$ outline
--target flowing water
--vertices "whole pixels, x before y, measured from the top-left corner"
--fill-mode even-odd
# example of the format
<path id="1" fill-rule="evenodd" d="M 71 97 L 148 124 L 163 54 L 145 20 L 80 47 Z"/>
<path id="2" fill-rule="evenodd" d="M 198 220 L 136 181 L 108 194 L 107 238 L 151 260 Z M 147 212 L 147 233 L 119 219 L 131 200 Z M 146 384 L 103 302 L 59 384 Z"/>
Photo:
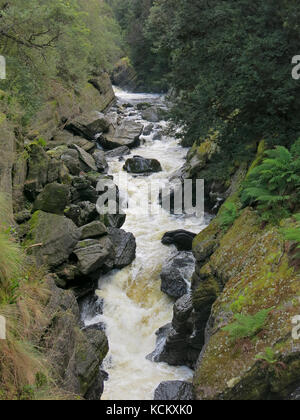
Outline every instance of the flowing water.
<path id="1" fill-rule="evenodd" d="M 104 300 L 104 314 L 96 319 L 89 320 L 88 323 L 102 322 L 106 324 L 110 348 L 110 352 L 104 363 L 104 369 L 109 373 L 109 379 L 105 384 L 105 389 L 102 399 L 107 400 L 151 400 L 155 389 L 161 381 L 172 380 L 192 380 L 192 371 L 185 367 L 172 367 L 162 363 L 157 364 L 146 359 L 146 356 L 154 350 L 156 345 L 156 337 L 155 332 L 162 326 L 170 322 L 172 318 L 172 311 L 174 302 L 160 291 L 161 286 L 160 275 L 163 264 L 173 250 L 161 244 L 161 238 L 165 232 L 179 229 L 184 229 L 198 233 L 205 227 L 205 222 L 200 220 L 195 217 L 173 216 L 161 210 L 156 214 L 146 215 L 141 213 L 137 208 L 129 206 L 126 223 L 121 229 L 134 233 L 137 243 L 137 252 L 136 259 L 132 265 L 120 271 L 115 271 L 100 280 L 98 293 Z M 181 168 L 184 163 L 187 150 L 182 148 L 176 139 L 164 135 L 161 141 L 153 141 L 153 135 L 144 138 L 144 144 L 132 152 L 146 158 L 155 158 L 161 162 L 163 172 L 146 177 L 139 177 L 129 176 L 129 201 L 145 198 L 145 180 L 169 178 L 172 173 Z M 129 102 L 133 104 L 140 102 L 162 103 L 163 98 L 157 95 L 135 94 L 127 93 L 116 89 L 116 96 L 121 103 Z M 110 174 L 116 176 L 122 169 L 124 163 L 115 158 L 109 161 Z M 145 125 L 149 123 L 142 120 L 139 112 L 129 117 L 140 121 Z M 151 197 L 152 205 L 158 207 L 158 197 Z M 162 122 L 156 127 L 161 129 L 166 126 L 166 122 Z"/>

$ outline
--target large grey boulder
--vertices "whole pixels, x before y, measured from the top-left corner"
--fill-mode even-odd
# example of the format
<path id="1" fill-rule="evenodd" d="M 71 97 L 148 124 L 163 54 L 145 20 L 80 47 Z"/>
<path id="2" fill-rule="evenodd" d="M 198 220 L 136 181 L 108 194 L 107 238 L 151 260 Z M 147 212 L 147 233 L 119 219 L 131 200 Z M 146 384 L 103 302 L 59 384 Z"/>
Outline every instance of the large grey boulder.
<path id="1" fill-rule="evenodd" d="M 104 237 L 98 240 L 89 239 L 78 243 L 74 251 L 74 253 L 78 259 L 78 265 L 80 272 L 84 275 L 88 275 L 99 271 L 104 265 L 108 265 L 112 267 L 114 262 L 115 254 L 113 245 L 111 241 L 108 237 Z"/>
<path id="2" fill-rule="evenodd" d="M 163 111 L 161 108 L 154 106 L 152 106 L 143 111 L 142 112 L 142 117 L 143 119 L 152 123 L 156 123 L 164 119 Z"/>
<path id="3" fill-rule="evenodd" d="M 34 211 L 41 210 L 48 213 L 60 214 L 63 215 L 64 211 L 68 204 L 70 200 L 70 187 L 66 185 L 55 183 L 47 184 L 42 192 L 39 194 L 34 203 Z"/>
<path id="4" fill-rule="evenodd" d="M 157 400 L 166 401 L 185 401 L 194 400 L 193 386 L 192 383 L 185 382 L 181 381 L 167 381 L 161 383 L 155 391 L 154 400 L 159 401 Z"/>
<path id="5" fill-rule="evenodd" d="M 132 120 L 123 119 L 119 124 L 111 124 L 110 128 L 109 133 L 100 136 L 97 140 L 101 145 L 104 149 L 111 150 L 116 149 L 122 146 L 126 146 L 130 148 L 138 147 L 140 144 L 140 137 L 142 134 L 143 128 L 141 124 Z"/>
<path id="6" fill-rule="evenodd" d="M 75 144 L 70 146 L 71 148 L 77 150 L 81 164 L 83 170 L 87 172 L 90 171 L 97 171 L 97 167 L 94 158 L 88 153 L 80 147 Z"/>
<path id="7" fill-rule="evenodd" d="M 105 153 L 105 157 L 109 159 L 117 157 L 121 157 L 132 154 L 131 153 L 130 148 L 126 146 L 122 146 L 110 151 L 109 151 Z"/>
<path id="8" fill-rule="evenodd" d="M 99 221 L 95 221 L 80 228 L 81 234 L 81 240 L 96 238 L 98 238 L 107 235 L 108 231 L 105 225 Z"/>
<path id="9" fill-rule="evenodd" d="M 189 288 L 190 280 L 194 271 L 195 264 L 195 260 L 192 253 L 185 252 L 183 253 L 179 253 L 171 256 L 164 265 L 161 274 L 161 282 L 162 280 L 161 290 L 169 296 L 178 299 L 187 293 Z"/>
<path id="10" fill-rule="evenodd" d="M 130 173 L 139 174 L 147 174 L 161 172 L 162 170 L 161 164 L 155 159 L 147 159 L 140 156 L 134 156 L 134 157 L 127 160 L 124 166 L 124 170 L 125 170 Z"/>
<path id="11" fill-rule="evenodd" d="M 88 140 L 94 140 L 96 135 L 100 133 L 104 133 L 108 131 L 109 127 L 109 123 L 102 115 L 95 111 L 90 112 L 82 114 L 70 122 L 66 125 L 66 129 L 72 133 L 78 136 L 84 137 Z"/>
<path id="12" fill-rule="evenodd" d="M 61 156 L 61 160 L 63 161 L 65 165 L 68 169 L 71 175 L 75 176 L 79 175 L 81 171 L 81 167 L 79 159 L 79 154 L 77 150 L 71 149 L 67 149 Z"/>
<path id="13" fill-rule="evenodd" d="M 116 255 L 115 256 L 115 260 L 114 264 L 115 268 L 121 269 L 131 264 L 134 260 L 136 256 L 136 241 L 134 235 L 121 229 L 113 228 L 108 228 L 108 233 L 111 240 L 114 246 Z"/>
<path id="14" fill-rule="evenodd" d="M 93 157 L 95 161 L 98 172 L 104 173 L 108 171 L 108 164 L 105 157 L 105 152 L 100 150 L 96 150 L 93 154 Z"/>
<path id="15" fill-rule="evenodd" d="M 38 266 L 45 265 L 53 268 L 57 267 L 66 262 L 76 246 L 80 238 L 81 233 L 74 223 L 69 219 L 63 216 L 48 213 L 41 211 L 36 211 L 29 223 L 30 227 L 30 231 L 27 237 L 25 244 L 31 254 L 35 257 Z"/>

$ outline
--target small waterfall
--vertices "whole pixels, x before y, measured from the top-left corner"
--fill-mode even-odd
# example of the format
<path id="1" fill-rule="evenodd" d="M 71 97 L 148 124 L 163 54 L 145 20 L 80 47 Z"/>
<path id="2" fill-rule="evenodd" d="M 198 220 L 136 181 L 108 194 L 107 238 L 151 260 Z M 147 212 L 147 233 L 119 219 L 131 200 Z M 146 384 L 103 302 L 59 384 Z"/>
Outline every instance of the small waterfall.
<path id="1" fill-rule="evenodd" d="M 143 215 L 131 205 L 127 212 L 127 219 L 123 229 L 133 233 L 137 242 L 137 256 L 132 265 L 120 271 L 110 273 L 100 279 L 98 295 L 104 300 L 103 315 L 97 315 L 94 322 L 104 322 L 110 345 L 110 351 L 103 368 L 109 373 L 109 380 L 105 383 L 104 400 L 152 400 L 155 388 L 164 380 L 191 380 L 193 372 L 185 367 L 172 367 L 162 363 L 157 364 L 145 358 L 156 348 L 156 330 L 171 321 L 174 302 L 161 292 L 160 274 L 164 263 L 174 250 L 162 245 L 161 239 L 165 232 L 180 229 L 184 229 L 197 233 L 201 231 L 206 225 L 194 217 L 177 217 L 161 211 L 157 214 Z M 166 128 L 166 122 L 162 121 L 154 125 L 154 130 L 151 135 L 143 137 L 141 147 L 132 151 L 132 155 L 159 160 L 164 171 L 152 175 L 146 179 L 169 179 L 172 174 L 183 166 L 187 151 L 180 146 L 177 139 L 162 134 L 161 140 L 153 140 L 153 136 Z M 145 102 L 164 106 L 163 97 L 158 95 L 132 94 L 115 89 L 119 103 L 130 103 L 134 105 Z M 129 176 L 129 200 L 136 202 L 145 196 L 145 177 Z M 122 170 L 124 163 L 116 159 L 109 159 L 110 175 L 116 176 Z M 128 116 L 148 125 L 148 121 L 143 121 L 139 111 L 129 108 Z M 159 206 L 158 197 L 152 197 L 152 206 Z M 157 344 L 161 347 L 164 343 L 162 341 Z"/>

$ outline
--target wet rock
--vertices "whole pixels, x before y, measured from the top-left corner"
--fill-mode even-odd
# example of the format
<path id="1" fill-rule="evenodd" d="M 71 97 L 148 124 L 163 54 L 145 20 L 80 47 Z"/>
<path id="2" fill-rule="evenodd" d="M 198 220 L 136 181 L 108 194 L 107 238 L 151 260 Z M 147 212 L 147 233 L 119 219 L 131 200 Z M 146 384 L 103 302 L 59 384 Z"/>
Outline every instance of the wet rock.
<path id="1" fill-rule="evenodd" d="M 105 265 L 109 264 L 113 266 L 115 255 L 114 249 L 112 243 L 108 237 L 104 237 L 99 240 L 87 240 L 79 242 L 74 250 L 74 253 L 78 259 L 78 265 L 80 272 L 84 275 L 88 275 L 94 273 L 98 271 Z"/>
<path id="2" fill-rule="evenodd" d="M 143 134 L 145 136 L 149 136 L 152 132 L 154 128 L 154 124 L 151 123 L 149 124 L 144 127 Z"/>
<path id="3" fill-rule="evenodd" d="M 195 259 L 191 253 L 186 252 L 174 255 L 164 264 L 161 276 L 162 281 L 161 290 L 169 296 L 177 299 L 181 297 L 186 294 L 189 288 L 190 280 L 192 276 L 194 269 L 195 263 Z"/>
<path id="4" fill-rule="evenodd" d="M 120 157 L 132 154 L 129 148 L 130 147 L 124 146 L 120 147 L 119 147 L 111 151 L 105 153 L 105 157 L 109 159 L 111 158 Z"/>
<path id="5" fill-rule="evenodd" d="M 183 230 L 178 230 L 176 231 L 168 232 L 164 235 L 162 239 L 162 243 L 165 245 L 175 245 L 179 252 L 180 251 L 191 251 L 193 246 L 193 241 L 194 239 L 197 235 L 194 233 Z"/>
<path id="6" fill-rule="evenodd" d="M 153 136 L 153 140 L 155 141 L 159 141 L 162 140 L 162 133 L 160 132 L 156 132 Z"/>
<path id="7" fill-rule="evenodd" d="M 134 235 L 123 230 L 114 228 L 108 228 L 108 233 L 111 240 L 114 246 L 115 251 L 116 255 L 115 256 L 115 260 L 114 264 L 115 268 L 121 269 L 131 264 L 134 260 L 136 256 L 136 241 Z"/>
<path id="8" fill-rule="evenodd" d="M 167 381 L 161 383 L 155 391 L 154 400 L 159 401 L 159 400 L 164 401 L 185 401 L 194 400 L 193 386 L 192 383 L 185 382 L 181 381 Z"/>
<path id="9" fill-rule="evenodd" d="M 108 171 L 108 164 L 106 160 L 104 151 L 98 150 L 97 150 L 93 153 L 93 157 L 95 161 L 98 172 L 104 173 Z"/>
<path id="10" fill-rule="evenodd" d="M 140 137 L 142 133 L 142 125 L 139 123 L 129 119 L 127 120 L 122 119 L 118 125 L 111 125 L 109 133 L 101 136 L 97 140 L 104 149 L 109 150 L 113 150 L 118 148 L 122 146 L 126 146 L 130 148 L 138 147 L 140 144 Z"/>
<path id="11" fill-rule="evenodd" d="M 142 157 L 138 156 L 134 156 L 133 158 L 127 160 L 124 166 L 124 170 L 125 170 L 130 173 L 139 174 L 146 174 L 159 172 L 163 171 L 161 165 L 157 160 L 153 159 L 146 159 Z"/>
<path id="12" fill-rule="evenodd" d="M 80 231 L 73 222 L 66 217 L 54 214 L 46 213 L 42 211 L 37 211 L 33 216 L 29 223 L 30 225 L 30 232 L 27 236 L 25 244 L 28 248 L 28 250 L 35 258 L 38 265 L 46 265 L 52 268 L 57 267 L 66 262 L 76 246 L 80 238 Z"/>
<path id="13" fill-rule="evenodd" d="M 76 145 L 71 145 L 70 148 L 73 149 L 77 150 L 78 154 L 79 154 L 79 158 L 83 171 L 87 172 L 92 171 L 97 171 L 97 167 L 94 158 L 88 153 L 80 147 Z"/>
<path id="14" fill-rule="evenodd" d="M 105 225 L 99 221 L 94 221 L 89 224 L 84 226 L 80 228 L 81 234 L 81 240 L 97 238 L 107 235 L 108 231 Z"/>
<path id="15" fill-rule="evenodd" d="M 103 300 L 94 293 L 93 293 L 86 296 L 78 301 L 79 306 L 82 320 L 90 320 L 94 318 L 99 315 L 103 315 L 103 304 L 104 304 Z"/>
<path id="16" fill-rule="evenodd" d="M 56 183 L 52 183 L 45 186 L 44 190 L 40 193 L 36 199 L 33 207 L 34 211 L 39 210 L 49 213 L 60 214 L 62 215 L 70 200 L 70 187 L 66 185 Z"/>

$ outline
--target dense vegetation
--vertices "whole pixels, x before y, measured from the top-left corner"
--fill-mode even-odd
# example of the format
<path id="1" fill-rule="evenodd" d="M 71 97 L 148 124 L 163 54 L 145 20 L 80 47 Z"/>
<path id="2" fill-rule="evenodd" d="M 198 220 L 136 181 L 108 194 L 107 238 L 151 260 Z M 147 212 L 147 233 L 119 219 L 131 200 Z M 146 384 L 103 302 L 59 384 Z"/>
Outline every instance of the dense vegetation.
<path id="1" fill-rule="evenodd" d="M 8 92 L 4 99 L 16 115 L 17 104 L 21 104 L 22 112 L 31 117 L 51 90 L 51 80 L 58 80 L 66 86 L 80 88 L 81 84 L 87 81 L 89 75 L 93 73 L 99 74 L 102 70 L 110 70 L 121 55 L 121 36 L 119 27 L 108 4 L 101 0 L 51 0 L 27 0 L 25 8 L 23 0 L 11 0 L 6 2 L 0 1 L 0 54 L 6 57 L 8 78 L 0 84 L 1 90 Z"/>

